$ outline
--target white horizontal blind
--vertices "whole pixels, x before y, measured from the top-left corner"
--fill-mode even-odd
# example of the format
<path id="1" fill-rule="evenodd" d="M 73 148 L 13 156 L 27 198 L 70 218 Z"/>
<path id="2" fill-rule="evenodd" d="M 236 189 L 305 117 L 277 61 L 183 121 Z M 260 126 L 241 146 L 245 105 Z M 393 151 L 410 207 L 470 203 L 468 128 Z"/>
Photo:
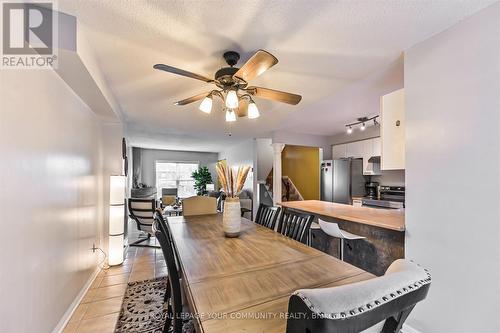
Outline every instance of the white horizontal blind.
<path id="1" fill-rule="evenodd" d="M 198 169 L 199 164 L 194 162 L 164 162 L 156 161 L 156 180 L 157 194 L 158 198 L 161 198 L 162 188 L 178 188 L 178 197 L 184 198 L 196 195 L 196 192 L 194 188 L 194 180 L 191 176 L 193 171 Z"/>

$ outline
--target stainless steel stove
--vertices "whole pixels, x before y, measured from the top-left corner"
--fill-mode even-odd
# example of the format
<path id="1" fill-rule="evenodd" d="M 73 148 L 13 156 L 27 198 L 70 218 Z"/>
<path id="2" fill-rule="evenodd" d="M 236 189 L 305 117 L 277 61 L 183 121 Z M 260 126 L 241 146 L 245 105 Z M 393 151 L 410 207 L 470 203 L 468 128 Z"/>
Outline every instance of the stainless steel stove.
<path id="1" fill-rule="evenodd" d="M 362 198 L 362 206 L 368 206 L 378 208 L 399 209 L 403 209 L 405 206 L 405 186 L 378 186 L 377 195 L 376 197 L 368 197 Z"/>

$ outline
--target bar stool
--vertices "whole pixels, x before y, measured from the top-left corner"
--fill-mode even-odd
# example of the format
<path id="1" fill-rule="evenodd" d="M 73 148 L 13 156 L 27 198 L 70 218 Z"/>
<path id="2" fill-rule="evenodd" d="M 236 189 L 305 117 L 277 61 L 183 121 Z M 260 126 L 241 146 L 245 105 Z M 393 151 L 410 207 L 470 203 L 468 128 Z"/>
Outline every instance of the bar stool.
<path id="1" fill-rule="evenodd" d="M 340 254 L 340 258 L 343 262 L 344 258 L 343 248 L 345 239 L 352 240 L 365 239 L 366 237 L 361 236 L 353 234 L 339 228 L 338 224 L 336 223 L 329 222 L 318 219 L 319 225 L 322 230 L 327 234 L 333 237 L 340 238 L 340 248 L 339 252 Z"/>

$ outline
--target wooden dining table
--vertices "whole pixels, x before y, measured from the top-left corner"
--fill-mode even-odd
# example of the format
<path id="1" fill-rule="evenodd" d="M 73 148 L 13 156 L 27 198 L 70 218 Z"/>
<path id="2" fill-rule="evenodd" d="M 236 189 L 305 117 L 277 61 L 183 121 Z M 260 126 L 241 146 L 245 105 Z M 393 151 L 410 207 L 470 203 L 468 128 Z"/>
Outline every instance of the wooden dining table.
<path id="1" fill-rule="evenodd" d="M 208 333 L 217 332 L 286 332 L 288 299 L 294 291 L 299 289 L 332 287 L 370 279 L 373 275 L 333 257 L 250 221 L 242 217 L 241 233 L 238 238 L 226 238 L 223 233 L 221 213 L 212 215 L 167 217 L 167 221 L 179 261 L 184 292 L 191 311 L 194 315 L 196 331 Z"/>

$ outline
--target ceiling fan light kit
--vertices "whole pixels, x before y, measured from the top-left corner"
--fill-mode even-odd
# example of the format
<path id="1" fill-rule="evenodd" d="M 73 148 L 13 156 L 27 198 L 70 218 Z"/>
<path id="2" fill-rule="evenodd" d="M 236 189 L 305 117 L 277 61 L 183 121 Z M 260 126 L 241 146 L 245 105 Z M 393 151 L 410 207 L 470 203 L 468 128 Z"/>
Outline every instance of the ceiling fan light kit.
<path id="1" fill-rule="evenodd" d="M 212 101 L 212 98 L 210 94 L 209 96 L 205 97 L 199 107 L 199 110 L 205 113 L 210 114 L 211 112 L 213 99 Z"/>
<path id="2" fill-rule="evenodd" d="M 250 119 L 254 119 L 259 117 L 260 115 L 259 111 L 256 105 L 253 101 L 251 101 L 248 106 L 248 118 Z"/>
<path id="3" fill-rule="evenodd" d="M 227 108 L 226 107 L 226 111 L 225 118 L 226 122 L 232 122 L 236 121 L 236 115 L 233 109 Z"/>
<path id="4" fill-rule="evenodd" d="M 218 96 L 224 102 L 226 115 L 225 114 L 226 121 L 231 122 L 236 121 L 236 113 L 240 117 L 248 116 L 249 119 L 259 118 L 260 114 L 253 97 L 257 97 L 281 102 L 294 105 L 298 104 L 301 99 L 300 95 L 293 94 L 267 88 L 248 86 L 248 82 L 278 63 L 278 59 L 268 52 L 263 50 L 259 50 L 240 68 L 234 67 L 240 59 L 240 55 L 234 51 L 225 52 L 223 56 L 226 62 L 231 67 L 223 67 L 216 72 L 213 80 L 204 76 L 163 64 L 156 64 L 152 68 L 214 84 L 220 89 L 209 92 L 196 95 L 174 103 L 176 105 L 182 106 L 203 99 L 198 109 L 207 114 L 211 113 L 213 102 L 213 96 Z M 242 102 L 246 100 L 249 102 Z"/>
<path id="5" fill-rule="evenodd" d="M 225 104 L 227 108 L 235 109 L 238 108 L 238 98 L 237 94 L 235 90 L 228 90 L 226 94 Z"/>

